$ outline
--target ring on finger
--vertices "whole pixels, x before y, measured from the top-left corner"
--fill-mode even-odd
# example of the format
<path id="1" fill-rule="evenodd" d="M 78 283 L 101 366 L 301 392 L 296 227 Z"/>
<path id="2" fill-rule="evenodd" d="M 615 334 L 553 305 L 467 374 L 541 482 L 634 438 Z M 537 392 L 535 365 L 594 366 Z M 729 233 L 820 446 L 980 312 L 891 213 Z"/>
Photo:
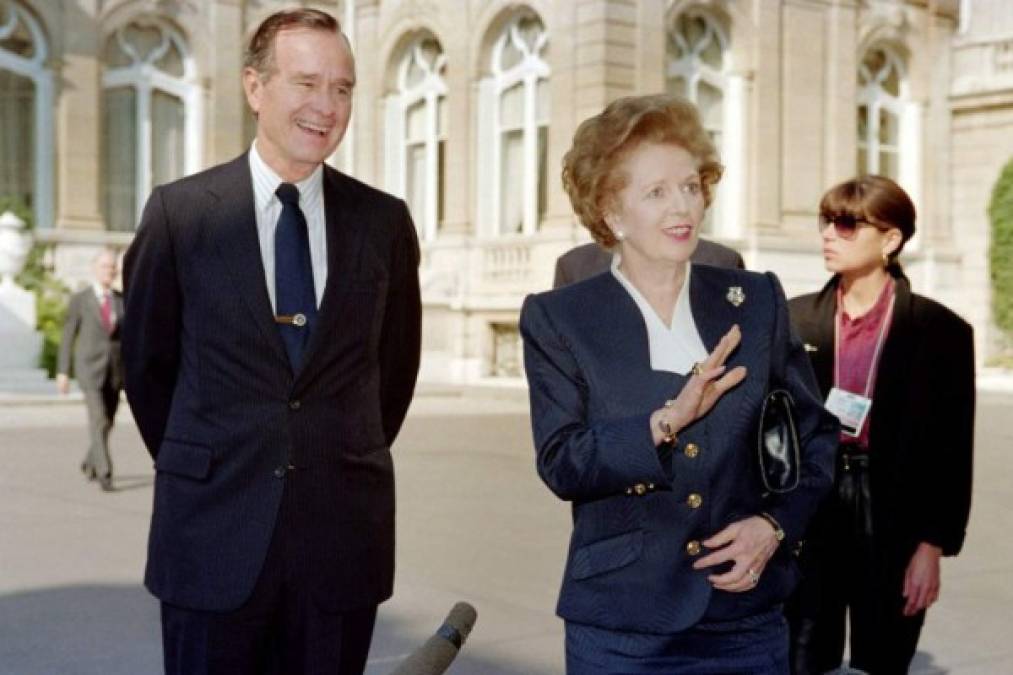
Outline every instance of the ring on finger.
<path id="1" fill-rule="evenodd" d="M 703 372 L 703 368 L 699 362 L 695 362 L 691 368 L 691 374 L 696 376 L 700 376 Z"/>

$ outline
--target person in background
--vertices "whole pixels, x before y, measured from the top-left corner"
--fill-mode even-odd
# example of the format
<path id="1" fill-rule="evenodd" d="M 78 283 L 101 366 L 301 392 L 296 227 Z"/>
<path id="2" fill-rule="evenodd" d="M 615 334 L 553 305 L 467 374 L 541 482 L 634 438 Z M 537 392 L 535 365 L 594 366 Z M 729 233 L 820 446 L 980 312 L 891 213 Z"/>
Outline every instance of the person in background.
<path id="1" fill-rule="evenodd" d="M 850 616 L 850 666 L 875 675 L 906 673 L 916 649 L 926 611 L 940 596 L 940 557 L 957 555 L 964 540 L 971 499 L 975 382 L 972 328 L 944 305 L 913 293 L 897 257 L 915 232 L 916 210 L 907 194 L 889 178 L 871 175 L 850 179 L 830 189 L 820 201 L 818 227 L 825 265 L 832 276 L 820 292 L 794 298 L 790 303 L 791 316 L 810 356 L 826 405 L 842 422 L 835 488 L 810 527 L 802 553 L 803 580 L 789 607 L 794 671 L 797 675 L 823 673 L 841 665 L 845 638 L 845 615 Z"/>
<path id="2" fill-rule="evenodd" d="M 704 215 L 722 171 L 715 148 L 691 103 L 671 95 L 620 98 L 580 125 L 564 160 L 563 183 L 576 213 L 598 243 L 615 251 L 610 272 L 525 299 L 520 318 L 538 474 L 553 493 L 572 504 L 573 529 L 557 612 L 565 620 L 567 672 L 571 675 L 618 673 L 788 673 L 788 633 L 780 606 L 798 577 L 791 551 L 830 484 L 838 426 L 818 400 L 810 365 L 790 326 L 785 297 L 775 275 L 691 264 Z M 801 448 L 801 479 L 798 489 L 775 498 L 762 495 L 755 457 L 761 407 L 773 370 L 783 371 L 783 386 L 794 395 Z"/>
<path id="3" fill-rule="evenodd" d="M 552 288 L 559 288 L 609 270 L 613 253 L 594 242 L 573 247 L 557 258 Z M 733 249 L 718 243 L 699 238 L 696 247 L 690 259 L 692 263 L 703 264 L 720 267 L 744 269 L 745 265 L 741 255 Z"/>
<path id="4" fill-rule="evenodd" d="M 59 349 L 56 380 L 58 391 L 65 395 L 69 390 L 72 371 L 83 394 L 88 416 L 89 436 L 89 448 L 79 468 L 88 480 L 97 480 L 103 491 L 113 491 L 113 470 L 108 441 L 118 407 L 123 384 L 120 339 L 120 329 L 123 317 L 123 301 L 121 293 L 111 288 L 118 274 L 117 253 L 108 249 L 104 249 L 95 256 L 93 263 L 93 281 L 89 286 L 71 297 L 68 308 Z"/>
<path id="5" fill-rule="evenodd" d="M 379 603 L 393 594 L 395 489 L 391 451 L 413 396 L 420 358 L 421 312 L 416 231 L 404 202 L 336 171 L 324 163 L 340 143 L 350 119 L 356 74 L 352 50 L 336 19 L 321 10 L 298 8 L 272 14 L 253 32 L 241 77 L 248 102 L 257 120 L 257 134 L 247 154 L 201 173 L 154 189 L 125 260 L 126 304 L 131 321 L 124 332 L 127 395 L 156 472 L 145 586 L 161 600 L 164 667 L 169 674 L 360 674 L 365 667 Z"/>

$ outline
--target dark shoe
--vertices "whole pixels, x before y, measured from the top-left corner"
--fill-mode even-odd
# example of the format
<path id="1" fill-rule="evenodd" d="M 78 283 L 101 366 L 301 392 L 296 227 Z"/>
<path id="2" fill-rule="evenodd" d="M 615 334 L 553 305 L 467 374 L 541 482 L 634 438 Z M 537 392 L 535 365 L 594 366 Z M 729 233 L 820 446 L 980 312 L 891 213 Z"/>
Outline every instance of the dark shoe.
<path id="1" fill-rule="evenodd" d="M 86 462 L 83 462 L 80 467 L 82 472 L 85 476 L 88 481 L 92 481 L 96 480 L 97 476 L 94 466 L 92 466 Z"/>
<path id="2" fill-rule="evenodd" d="M 112 481 L 111 476 L 105 476 L 98 479 L 99 481 L 100 487 L 103 492 L 113 492 L 114 490 Z"/>

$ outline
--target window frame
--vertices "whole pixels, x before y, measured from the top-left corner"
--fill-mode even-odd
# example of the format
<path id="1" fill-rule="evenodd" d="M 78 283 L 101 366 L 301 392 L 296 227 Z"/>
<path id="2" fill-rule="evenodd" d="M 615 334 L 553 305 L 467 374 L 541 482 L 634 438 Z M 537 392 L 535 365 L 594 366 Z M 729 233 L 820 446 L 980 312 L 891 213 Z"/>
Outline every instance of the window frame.
<path id="1" fill-rule="evenodd" d="M 197 81 L 196 64 L 184 38 L 170 23 L 159 16 L 134 16 L 106 35 L 103 44 L 103 59 L 110 40 L 116 40 L 122 52 L 133 59 L 132 65 L 112 67 L 103 64 L 102 81 L 102 96 L 108 90 L 126 87 L 133 88 L 135 95 L 135 205 L 134 228 L 139 224 L 146 200 L 153 188 L 153 123 L 152 114 L 154 91 L 161 91 L 180 100 L 183 110 L 183 177 L 199 170 L 202 156 L 203 92 Z M 163 42 L 142 60 L 127 45 L 122 32 L 132 24 L 161 31 Z M 174 76 L 153 65 L 173 46 L 179 51 L 183 70 L 182 76 Z M 103 172 L 103 186 L 109 177 Z"/>
<path id="2" fill-rule="evenodd" d="M 437 238 L 441 224 L 439 217 L 441 192 L 445 187 L 445 169 L 441 172 L 440 161 L 440 144 L 446 149 L 447 137 L 446 128 L 440 129 L 440 104 L 445 105 L 449 90 L 443 76 L 448 61 L 441 42 L 431 34 L 427 33 L 414 38 L 400 53 L 396 74 L 396 90 L 386 97 L 387 123 L 386 127 L 387 149 L 385 184 L 388 190 L 407 201 L 409 197 L 407 192 L 409 171 L 408 160 L 408 146 L 417 146 L 420 142 L 409 142 L 408 113 L 421 102 L 424 108 L 425 128 L 421 143 L 424 148 L 424 174 L 425 212 L 412 214 L 423 241 L 432 241 Z M 421 52 L 424 43 L 432 41 L 439 47 L 439 53 L 431 64 L 426 63 Z M 408 76 L 414 63 L 424 72 L 423 80 L 413 85 L 408 84 Z"/>
<path id="3" fill-rule="evenodd" d="M 548 97 L 551 83 L 551 68 L 543 56 L 549 45 L 549 30 L 542 18 L 532 10 L 515 13 L 500 29 L 489 53 L 489 72 L 480 82 L 478 166 L 491 168 L 481 177 L 479 193 L 488 197 L 479 200 L 479 223 L 486 223 L 483 233 L 490 237 L 531 236 L 537 233 L 542 215 L 539 202 L 540 187 L 548 178 L 539 168 L 539 137 L 544 134 L 544 149 L 547 154 L 551 111 L 551 97 L 544 102 L 544 116 L 539 115 L 539 83 L 544 81 L 543 94 Z M 502 211 L 504 197 L 502 184 L 503 170 L 504 137 L 507 132 L 519 130 L 515 126 L 505 127 L 502 121 L 502 105 L 504 94 L 516 86 L 522 86 L 523 114 L 520 129 L 522 136 L 521 230 L 517 233 L 504 231 Z M 527 20 L 536 20 L 541 29 L 531 48 L 526 44 L 520 32 L 520 24 Z M 504 68 L 503 55 L 508 46 L 512 46 L 522 56 L 516 64 Z"/>
<path id="4" fill-rule="evenodd" d="M 31 35 L 34 52 L 30 59 L 0 48 L 0 69 L 31 80 L 34 86 L 33 115 L 34 167 L 32 203 L 33 217 L 37 229 L 51 229 L 54 224 L 54 191 L 53 186 L 54 164 L 54 75 L 47 65 L 49 57 L 49 46 L 39 22 L 20 2 L 12 0 L 5 5 L 11 11 L 8 16 L 0 16 L 0 39 L 6 39 L 22 21 Z"/>

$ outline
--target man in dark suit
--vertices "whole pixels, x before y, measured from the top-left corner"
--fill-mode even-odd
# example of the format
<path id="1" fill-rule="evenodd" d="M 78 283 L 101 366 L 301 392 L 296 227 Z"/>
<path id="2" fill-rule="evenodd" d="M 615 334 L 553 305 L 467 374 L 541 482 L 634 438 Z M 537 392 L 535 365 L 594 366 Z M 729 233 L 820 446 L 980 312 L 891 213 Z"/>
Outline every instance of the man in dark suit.
<path id="1" fill-rule="evenodd" d="M 258 119 L 256 139 L 247 155 L 153 191 L 125 263 L 127 314 L 133 318 L 124 333 L 127 394 L 145 442 L 155 460 L 156 480 L 145 584 L 161 601 L 165 668 L 168 673 L 362 673 L 379 603 L 392 595 L 394 554 L 394 481 L 390 450 L 412 397 L 419 364 L 421 312 L 417 237 L 405 203 L 323 165 L 338 145 L 349 122 L 355 67 L 349 43 L 330 14 L 297 8 L 269 16 L 252 37 L 242 77 L 247 100 Z"/>
<path id="2" fill-rule="evenodd" d="M 612 260 L 612 253 L 593 242 L 572 248 L 557 259 L 553 284 L 553 288 L 558 288 L 590 277 L 608 270 Z M 700 238 L 691 259 L 692 262 L 719 267 L 745 269 L 744 261 L 738 252 L 726 246 Z"/>
<path id="3" fill-rule="evenodd" d="M 89 286 L 71 297 L 64 326 L 58 357 L 57 388 L 62 395 L 69 392 L 69 379 L 72 369 L 83 393 L 88 415 L 90 439 L 89 449 L 81 465 L 81 470 L 89 480 L 98 480 L 103 491 L 112 491 L 112 467 L 108 444 L 108 438 L 117 411 L 122 383 L 122 369 L 120 343 L 120 325 L 123 314 L 123 302 L 121 294 L 111 288 L 118 270 L 116 253 L 110 250 L 102 250 L 96 257 L 93 264 L 94 280 Z"/>

